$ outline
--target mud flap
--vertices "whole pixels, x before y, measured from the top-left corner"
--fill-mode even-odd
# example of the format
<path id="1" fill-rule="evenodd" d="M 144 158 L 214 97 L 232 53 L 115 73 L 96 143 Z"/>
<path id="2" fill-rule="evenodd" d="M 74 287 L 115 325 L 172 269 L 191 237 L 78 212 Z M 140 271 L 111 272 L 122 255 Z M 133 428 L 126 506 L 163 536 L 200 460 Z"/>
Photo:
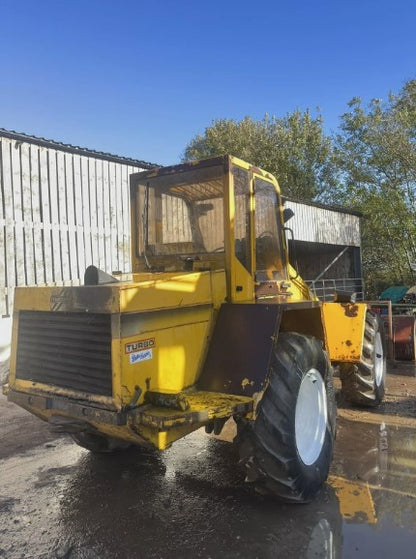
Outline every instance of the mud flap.
<path id="1" fill-rule="evenodd" d="M 220 309 L 205 363 L 198 384 L 197 389 L 246 396 L 250 396 L 264 389 L 271 352 L 279 326 L 283 310 L 278 305 L 224 304 Z"/>

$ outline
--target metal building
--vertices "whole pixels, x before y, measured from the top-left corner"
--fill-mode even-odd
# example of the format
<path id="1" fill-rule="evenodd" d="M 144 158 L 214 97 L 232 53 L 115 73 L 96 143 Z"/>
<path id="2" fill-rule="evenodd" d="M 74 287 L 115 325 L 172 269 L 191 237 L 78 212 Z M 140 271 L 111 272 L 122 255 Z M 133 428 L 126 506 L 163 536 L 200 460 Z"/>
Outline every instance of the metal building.
<path id="1" fill-rule="evenodd" d="M 361 214 L 341 207 L 331 206 L 285 198 L 285 206 L 293 211 L 294 215 L 286 224 L 293 234 L 289 231 L 287 235 L 291 262 L 319 297 L 324 300 L 333 300 L 334 291 L 344 291 L 357 294 L 357 300 L 362 300 L 364 290 L 362 277 L 360 223 Z"/>
<path id="2" fill-rule="evenodd" d="M 18 286 L 70 282 L 77 283 L 91 263 L 104 270 L 130 272 L 130 235 L 129 174 L 156 166 L 145 162 L 60 143 L 0 129 L 0 316 L 7 316 L 11 313 L 14 288 Z"/>

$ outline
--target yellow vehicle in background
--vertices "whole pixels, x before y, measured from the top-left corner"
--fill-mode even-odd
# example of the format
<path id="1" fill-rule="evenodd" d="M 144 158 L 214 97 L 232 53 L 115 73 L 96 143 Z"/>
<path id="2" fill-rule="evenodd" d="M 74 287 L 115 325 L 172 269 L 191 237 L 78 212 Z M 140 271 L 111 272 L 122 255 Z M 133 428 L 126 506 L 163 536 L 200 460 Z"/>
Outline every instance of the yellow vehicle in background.
<path id="1" fill-rule="evenodd" d="M 129 276 L 110 276 L 91 265 L 85 272 L 84 285 L 76 287 L 28 287 L 16 289 L 9 384 L 5 388 L 8 399 L 70 434 L 78 444 L 96 452 L 108 452 L 131 445 L 152 445 L 162 450 L 199 427 L 218 434 L 229 417 L 237 421 L 236 443 L 248 482 L 289 502 L 310 501 L 327 477 L 334 445 L 336 410 L 331 362 L 339 366 L 345 392 L 353 401 L 375 405 L 381 401 L 384 391 L 385 363 L 382 334 L 376 318 L 363 303 L 322 303 L 315 298 L 289 263 L 284 230 L 288 214 L 284 211 L 275 177 L 234 157 L 227 156 L 143 172 L 131 176 L 132 272 Z"/>

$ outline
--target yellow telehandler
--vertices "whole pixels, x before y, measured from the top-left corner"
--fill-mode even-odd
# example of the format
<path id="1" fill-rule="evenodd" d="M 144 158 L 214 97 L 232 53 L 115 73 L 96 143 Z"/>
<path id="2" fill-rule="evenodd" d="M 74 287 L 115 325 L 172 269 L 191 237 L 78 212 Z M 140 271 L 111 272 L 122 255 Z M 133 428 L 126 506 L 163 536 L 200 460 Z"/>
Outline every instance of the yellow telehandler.
<path id="1" fill-rule="evenodd" d="M 128 275 L 109 275 L 93 266 L 86 269 L 83 286 L 18 287 L 15 293 L 10 378 L 4 390 L 10 400 L 67 433 L 80 445 L 94 452 L 110 452 L 131 445 L 152 445 L 162 450 L 202 425 L 209 432 L 219 434 L 226 420 L 233 417 L 237 425 L 236 443 L 247 480 L 261 492 L 271 493 L 290 503 L 310 501 L 327 477 L 333 450 L 336 414 L 332 369 L 338 365 L 345 393 L 354 402 L 374 405 L 381 402 L 384 392 L 385 364 L 383 336 L 377 319 L 364 303 L 343 302 L 323 303 L 315 298 L 289 262 L 284 230 L 288 212 L 284 210 L 275 177 L 230 155 L 138 173 L 130 176 L 132 273 Z"/>

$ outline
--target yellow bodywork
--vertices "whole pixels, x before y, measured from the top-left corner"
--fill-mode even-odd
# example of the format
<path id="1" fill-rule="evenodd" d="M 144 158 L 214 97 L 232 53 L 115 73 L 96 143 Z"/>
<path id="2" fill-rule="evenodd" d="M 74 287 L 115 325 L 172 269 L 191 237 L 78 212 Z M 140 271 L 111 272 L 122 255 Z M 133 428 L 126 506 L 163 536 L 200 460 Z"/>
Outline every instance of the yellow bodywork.
<path id="1" fill-rule="evenodd" d="M 322 307 L 323 319 L 325 329 L 327 349 L 332 362 L 359 362 L 361 358 L 364 334 L 367 305 L 363 303 L 323 303 Z"/>
<path id="2" fill-rule="evenodd" d="M 80 287 L 56 287 L 52 286 L 15 288 L 15 308 L 20 310 L 53 311 L 61 312 L 70 311 L 113 313 L 156 311 L 166 309 L 212 303 L 214 290 L 221 300 L 225 297 L 225 282 L 224 271 L 216 273 L 201 272 L 189 273 L 150 273 L 134 274 L 129 282 L 117 282 L 100 286 L 81 286 L 85 293 L 82 302 L 79 297 Z"/>
<path id="3" fill-rule="evenodd" d="M 112 405 L 119 409 L 130 403 L 137 388 L 141 387 L 141 395 L 136 404 L 143 403 L 144 394 L 146 390 L 176 393 L 195 384 L 209 336 L 216 307 L 225 296 L 225 272 L 199 272 L 184 274 L 159 274 L 150 279 L 150 274 L 134 276 L 131 283 L 118 283 L 102 286 L 16 288 L 15 300 L 13 346 L 17 346 L 19 312 L 32 310 L 48 312 L 58 308 L 60 312 L 103 312 L 111 314 L 112 345 L 113 399 L 92 395 L 87 396 L 90 401 Z M 50 391 L 50 387 L 36 382 L 36 387 L 29 381 L 15 378 L 16 355 L 13 351 L 11 362 L 11 380 L 15 389 L 24 391 L 31 389 Z M 80 397 L 76 392 L 57 388 L 53 391 L 58 395 L 63 394 Z M 81 289 L 84 293 L 83 298 L 78 297 Z"/>
<path id="4" fill-rule="evenodd" d="M 222 169 L 222 174 L 193 180 L 200 208 L 189 228 L 177 224 L 172 239 L 161 249 L 157 239 L 169 209 L 163 197 L 166 187 L 162 180 L 162 195 L 149 196 L 149 183 L 132 184 L 132 273 L 128 279 L 98 285 L 29 287 L 15 289 L 10 381 L 5 390 L 9 398 L 46 421 L 62 417 L 84 422 L 102 434 L 139 444 L 150 443 L 161 449 L 167 448 L 172 442 L 203 425 L 218 424 L 232 415 L 251 417 L 255 395 L 249 396 L 196 389 L 221 306 L 225 303 L 239 305 L 278 305 L 281 327 L 321 338 L 333 361 L 358 361 L 361 355 L 366 305 L 320 304 L 289 263 L 282 228 L 276 232 L 275 254 L 265 260 L 260 276 L 257 269 L 260 241 L 265 245 L 270 232 L 265 224 L 272 218 L 283 224 L 283 210 L 276 178 L 236 158 L 227 157 L 214 159 L 215 169 Z M 16 376 L 19 341 L 19 324 L 21 313 L 57 313 L 61 316 L 110 316 L 111 342 L 111 395 L 102 395 L 31 380 Z M 196 257 L 179 259 L 181 269 L 170 270 L 172 249 L 181 247 L 185 253 L 190 251 L 190 234 L 195 235 L 195 222 L 221 207 L 223 199 L 223 231 L 214 224 L 205 223 L 206 231 L 213 231 L 211 251 L 204 250 Z M 165 182 L 175 177 L 173 190 L 176 197 L 187 188 L 178 179 L 182 172 L 206 174 L 209 164 L 202 162 L 185 165 L 161 175 Z M 261 208 L 261 200 L 255 198 L 256 180 L 267 192 L 274 191 L 278 206 Z M 191 192 L 178 209 L 184 216 L 193 201 Z M 142 230 L 147 219 L 153 219 L 154 229 L 148 239 Z M 243 392 L 251 382 L 241 377 L 240 387 Z M 146 173 L 146 181 L 158 176 L 159 170 Z M 277 329 L 269 336 L 271 344 L 278 336 Z M 145 211 L 137 208 L 143 200 L 148 203 Z M 149 262 L 153 257 L 161 265 L 153 267 Z M 267 367 L 262 371 L 265 386 L 267 382 Z M 256 238 L 258 227 L 264 232 Z M 176 216 L 172 213 L 171 220 L 175 224 Z"/>
<path id="5" fill-rule="evenodd" d="M 136 274 L 128 284 L 121 282 L 103 286 L 16 288 L 13 330 L 13 347 L 17 348 L 20 312 L 33 310 L 47 312 L 58 309 L 62 312 L 109 313 L 111 317 L 112 347 L 112 397 L 96 395 L 16 378 L 16 351 L 12 352 L 9 399 L 13 399 L 13 393 L 19 394 L 16 402 L 46 421 L 57 415 L 72 417 L 77 414 L 88 420 L 88 424 L 103 434 L 139 444 L 147 441 L 162 449 L 193 430 L 213 420 L 228 417 L 234 413 L 235 407 L 243 403 L 246 416 L 251 410 L 252 398 L 223 396 L 212 393 L 188 392 L 182 396 L 187 401 L 186 412 L 145 405 L 143 412 L 129 414 L 125 425 L 113 425 L 89 415 L 88 405 L 99 406 L 117 413 L 129 406 L 139 390 L 139 395 L 134 402 L 135 408 L 144 403 L 145 394 L 151 392 L 175 395 L 194 385 L 199 374 L 212 328 L 214 316 L 225 297 L 225 271 L 189 273 Z M 81 403 L 79 408 L 69 407 L 66 411 L 64 403 L 68 400 Z"/>
<path id="6" fill-rule="evenodd" d="M 95 412 L 88 402 L 81 403 L 77 405 L 68 405 L 68 393 L 64 396 L 58 396 L 55 390 L 53 396 L 39 389 L 35 390 L 22 391 L 10 390 L 7 385 L 5 392 L 11 400 L 45 421 L 50 421 L 55 416 L 83 419 L 87 421 L 90 426 L 105 435 L 123 440 L 133 444 L 151 444 L 164 451 L 176 440 L 205 425 L 218 421 L 222 423 L 236 413 L 251 417 L 253 412 L 253 399 L 249 397 L 219 394 L 214 392 L 192 391 L 177 394 L 177 400 L 181 402 L 181 409 L 147 405 L 139 407 L 126 414 L 125 423 L 121 425 L 115 424 L 114 420 L 117 415 L 113 412 Z"/>

